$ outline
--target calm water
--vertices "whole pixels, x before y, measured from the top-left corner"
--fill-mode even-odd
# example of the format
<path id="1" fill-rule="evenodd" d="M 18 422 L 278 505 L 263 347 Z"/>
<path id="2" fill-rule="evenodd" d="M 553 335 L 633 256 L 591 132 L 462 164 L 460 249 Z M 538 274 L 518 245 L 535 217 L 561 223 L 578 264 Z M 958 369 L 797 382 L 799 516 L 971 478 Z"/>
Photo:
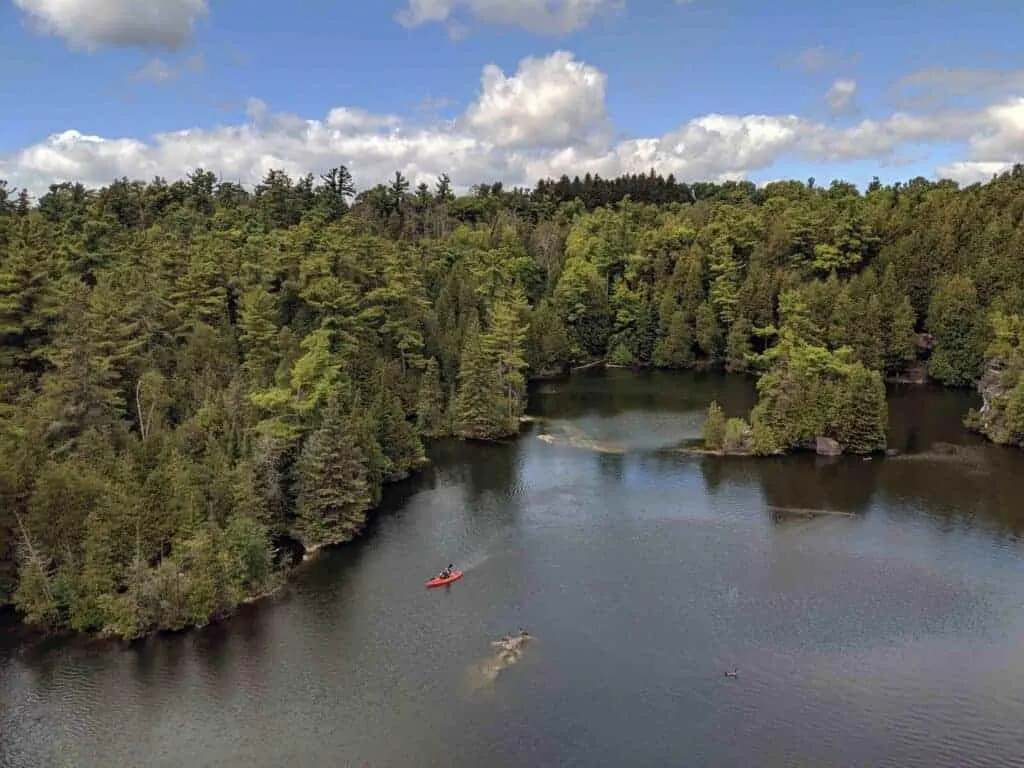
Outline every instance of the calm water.
<path id="1" fill-rule="evenodd" d="M 1024 765 L 1024 506 L 1024 455 L 982 444 L 958 426 L 970 395 L 914 389 L 893 392 L 891 445 L 908 453 L 885 460 L 725 460 L 682 456 L 669 448 L 698 434 L 703 410 L 714 396 L 732 415 L 751 404 L 750 383 L 710 376 L 611 372 L 538 387 L 531 410 L 552 420 L 534 425 L 514 445 L 487 447 L 450 443 L 437 446 L 433 470 L 393 492 L 365 539 L 309 563 L 284 593 L 214 628 L 125 647 L 99 643 L 12 644 L 0 652 L 0 765 L 9 766 L 999 766 Z M 490 681 L 478 668 L 490 655 L 489 641 L 522 625 L 538 637 L 518 662 Z M 467 576 L 448 590 L 426 591 L 421 582 L 452 559 Z"/>

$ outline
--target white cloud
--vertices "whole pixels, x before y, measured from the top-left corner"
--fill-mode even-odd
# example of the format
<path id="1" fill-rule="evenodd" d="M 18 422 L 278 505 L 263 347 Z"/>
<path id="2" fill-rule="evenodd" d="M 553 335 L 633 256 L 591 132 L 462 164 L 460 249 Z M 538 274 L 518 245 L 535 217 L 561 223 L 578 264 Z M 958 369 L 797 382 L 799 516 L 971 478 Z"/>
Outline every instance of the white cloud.
<path id="1" fill-rule="evenodd" d="M 508 76 L 496 65 L 488 65 L 483 69 L 481 95 L 465 114 L 465 122 L 469 129 L 484 140 L 501 147 L 560 147 L 590 139 L 606 127 L 605 87 L 607 76 L 597 68 L 575 60 L 570 52 L 558 51 L 542 59 L 529 57 L 521 61 L 516 75 Z"/>
<path id="2" fill-rule="evenodd" d="M 460 10 L 478 21 L 498 25 L 519 27 L 536 34 L 549 35 L 563 35 L 586 27 L 597 15 L 624 7 L 624 0 L 408 0 L 408 5 L 394 17 L 406 27 L 414 27 L 427 23 L 449 23 Z M 456 30 L 455 39 L 461 39 L 465 33 L 465 27 L 460 24 L 449 26 L 449 32 Z"/>
<path id="3" fill-rule="evenodd" d="M 166 83 L 175 78 L 177 74 L 173 68 L 161 59 L 155 57 L 138 69 L 132 74 L 131 79 L 138 82 L 149 82 L 157 84 Z"/>
<path id="4" fill-rule="evenodd" d="M 55 181 L 77 180 L 93 187 L 121 177 L 148 179 L 156 175 L 174 178 L 200 166 L 231 180 L 254 185 L 271 169 L 282 169 L 295 176 L 323 171 L 339 164 L 348 164 L 360 189 L 384 181 L 399 169 L 415 184 L 448 172 L 457 189 L 501 179 L 507 186 L 535 183 L 538 178 L 595 172 L 607 177 L 655 169 L 683 180 L 734 179 L 773 167 L 780 159 L 793 156 L 818 164 L 864 159 L 892 162 L 908 151 L 932 143 L 960 143 L 964 148 L 959 160 L 940 169 L 940 174 L 970 183 L 1024 159 L 1024 98 L 1009 98 L 980 109 L 925 113 L 901 112 L 840 127 L 794 115 L 703 115 L 661 135 L 613 141 L 607 123 L 604 73 L 562 51 L 543 59 L 525 58 L 512 76 L 492 67 L 485 68 L 480 96 L 459 117 L 424 124 L 351 106 L 337 106 L 316 120 L 271 110 L 263 101 L 252 97 L 245 106 L 246 119 L 235 125 L 160 133 L 148 139 L 104 138 L 69 129 L 0 160 L 0 177 L 39 195 Z"/>
<path id="5" fill-rule="evenodd" d="M 330 110 L 326 119 L 327 127 L 338 130 L 362 131 L 374 128 L 398 126 L 401 122 L 399 117 L 391 115 L 377 115 L 361 108 L 336 107 Z"/>
<path id="6" fill-rule="evenodd" d="M 251 96 L 246 102 L 244 110 L 246 116 L 255 122 L 260 122 L 266 116 L 268 109 L 267 104 L 262 100 Z"/>
<path id="7" fill-rule="evenodd" d="M 982 112 L 984 119 L 978 129 L 970 138 L 971 159 L 988 163 L 1003 162 L 1024 158 L 1024 97 L 1015 97 L 989 107 Z"/>
<path id="8" fill-rule="evenodd" d="M 856 111 L 857 82 L 851 79 L 837 79 L 831 85 L 825 95 L 825 99 L 831 112 L 835 115 Z"/>
<path id="9" fill-rule="evenodd" d="M 975 161 L 960 161 L 941 166 L 936 173 L 943 178 L 949 178 L 966 185 L 978 182 L 987 182 L 994 176 L 1008 170 L 1012 167 L 1012 163 Z"/>
<path id="10" fill-rule="evenodd" d="M 14 5 L 23 11 L 42 31 L 62 37 L 74 46 L 91 50 L 106 45 L 117 47 L 152 46 L 174 50 L 183 46 L 191 36 L 195 21 L 208 12 L 207 0 L 13 0 Z"/>
<path id="11" fill-rule="evenodd" d="M 909 107 L 935 106 L 955 96 L 981 96 L 988 97 L 1009 95 L 1024 91 L 1024 69 L 997 69 L 931 67 L 913 71 L 901 77 L 892 85 L 890 92 L 900 106 Z"/>
<path id="12" fill-rule="evenodd" d="M 818 45 L 804 50 L 793 56 L 788 56 L 783 59 L 784 64 L 797 67 L 811 74 L 815 74 L 836 69 L 847 68 L 857 63 L 860 57 L 858 53 L 849 53 L 830 48 L 824 45 Z"/>
<path id="13" fill-rule="evenodd" d="M 177 80 L 183 75 L 194 74 L 201 72 L 205 69 L 206 64 L 204 56 L 199 52 L 176 63 L 171 63 L 161 58 L 152 58 L 132 72 L 127 79 L 134 83 L 147 83 L 155 85 L 165 85 Z"/>

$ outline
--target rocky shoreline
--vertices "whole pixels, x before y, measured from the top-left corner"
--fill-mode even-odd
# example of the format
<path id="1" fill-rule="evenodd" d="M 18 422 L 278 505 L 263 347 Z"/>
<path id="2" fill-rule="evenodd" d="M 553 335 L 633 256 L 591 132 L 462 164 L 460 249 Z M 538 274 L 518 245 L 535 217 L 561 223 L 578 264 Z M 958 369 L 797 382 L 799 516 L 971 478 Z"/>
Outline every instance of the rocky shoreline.
<path id="1" fill-rule="evenodd" d="M 1024 433 L 1013 432 L 1007 424 L 1006 407 L 1010 391 L 1005 380 L 1008 372 L 1006 361 L 1001 358 L 996 358 L 988 361 L 984 372 L 977 385 L 977 390 L 982 399 L 982 405 L 980 409 L 970 411 L 963 421 L 967 428 L 982 435 L 993 443 L 1024 448 Z"/>

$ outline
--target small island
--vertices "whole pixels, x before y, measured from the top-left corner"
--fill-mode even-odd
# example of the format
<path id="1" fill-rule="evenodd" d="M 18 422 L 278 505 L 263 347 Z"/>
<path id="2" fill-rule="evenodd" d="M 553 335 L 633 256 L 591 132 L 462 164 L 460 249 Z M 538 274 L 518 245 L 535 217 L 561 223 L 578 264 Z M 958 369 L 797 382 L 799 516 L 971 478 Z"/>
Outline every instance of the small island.
<path id="1" fill-rule="evenodd" d="M 800 291 L 791 290 L 779 297 L 780 324 L 777 343 L 762 354 L 748 356 L 752 369 L 764 371 L 757 383 L 758 401 L 747 420 L 735 417 L 726 418 L 718 402 L 711 402 L 703 429 L 704 451 L 725 455 L 778 455 L 797 450 L 812 450 L 822 455 L 869 454 L 886 450 L 888 412 L 884 382 L 879 372 L 871 370 L 858 361 L 854 350 L 847 346 L 829 349 L 821 329 L 812 319 L 806 302 Z"/>

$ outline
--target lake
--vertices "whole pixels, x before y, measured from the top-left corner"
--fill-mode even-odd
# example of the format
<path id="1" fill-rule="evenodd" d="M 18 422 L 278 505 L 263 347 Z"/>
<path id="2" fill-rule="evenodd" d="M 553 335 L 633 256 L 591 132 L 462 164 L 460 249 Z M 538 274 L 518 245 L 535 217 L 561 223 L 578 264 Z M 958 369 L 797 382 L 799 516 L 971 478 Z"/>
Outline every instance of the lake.
<path id="1" fill-rule="evenodd" d="M 529 412 L 542 418 L 507 446 L 443 442 L 432 447 L 433 467 L 391 490 L 364 538 L 307 562 L 282 593 L 210 628 L 125 646 L 93 641 L 0 644 L 0 766 L 806 766 L 1024 766 L 1024 453 L 985 444 L 962 428 L 960 418 L 977 400 L 972 394 L 909 386 L 890 391 L 890 445 L 902 455 L 883 459 L 797 457 L 756 459 L 685 456 L 672 448 L 699 435 L 705 408 L 716 397 L 729 415 L 739 415 L 754 402 L 752 383 L 739 377 L 608 370 L 534 386 Z M 489 642 L 522 626 L 535 636 L 517 663 L 500 670 Z M 422 583 L 452 560 L 466 575 L 448 588 L 427 591 Z"/>

